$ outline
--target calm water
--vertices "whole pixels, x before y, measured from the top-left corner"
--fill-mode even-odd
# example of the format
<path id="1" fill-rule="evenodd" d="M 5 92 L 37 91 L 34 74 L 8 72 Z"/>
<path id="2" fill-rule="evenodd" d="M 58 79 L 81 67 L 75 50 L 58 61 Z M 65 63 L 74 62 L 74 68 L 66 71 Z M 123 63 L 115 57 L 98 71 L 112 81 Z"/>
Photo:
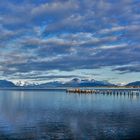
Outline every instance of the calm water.
<path id="1" fill-rule="evenodd" d="M 81 94 L 83 95 L 65 93 L 64 91 L 0 91 L 0 140 L 53 140 L 57 139 L 72 140 L 70 139 L 79 140 L 123 140 L 140 139 L 140 96 L 117 95 L 119 96 L 110 95 L 88 94 L 89 95 Z"/>

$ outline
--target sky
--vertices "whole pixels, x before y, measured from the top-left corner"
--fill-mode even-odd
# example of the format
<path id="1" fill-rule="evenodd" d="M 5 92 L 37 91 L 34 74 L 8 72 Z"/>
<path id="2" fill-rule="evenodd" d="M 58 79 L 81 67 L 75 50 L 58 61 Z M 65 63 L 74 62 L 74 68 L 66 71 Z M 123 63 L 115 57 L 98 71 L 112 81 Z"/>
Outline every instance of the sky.
<path id="1" fill-rule="evenodd" d="M 126 83 L 140 80 L 140 7 L 140 0 L 1 0 L 0 5 L 0 79 L 6 79 L 15 82 L 20 81 L 24 82 L 26 81 L 31 82 L 64 81 L 77 77 L 83 79 L 87 79 L 106 80 L 113 83 Z"/>

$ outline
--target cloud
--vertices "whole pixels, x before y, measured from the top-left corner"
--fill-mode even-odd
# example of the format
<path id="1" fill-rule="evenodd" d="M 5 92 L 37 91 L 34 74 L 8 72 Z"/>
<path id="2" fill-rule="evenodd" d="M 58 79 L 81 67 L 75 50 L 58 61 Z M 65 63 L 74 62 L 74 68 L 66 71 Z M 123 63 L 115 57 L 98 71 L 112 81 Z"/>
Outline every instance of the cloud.
<path id="1" fill-rule="evenodd" d="M 73 72 L 76 70 L 87 69 L 91 70 L 99 69 L 103 69 L 106 67 L 112 68 L 112 72 L 140 72 L 139 67 L 140 61 L 139 51 L 140 53 L 140 13 L 139 9 L 140 3 L 136 0 L 133 1 L 129 0 L 118 0 L 114 1 L 102 0 L 99 1 L 95 0 L 85 0 L 79 1 L 71 0 L 67 0 L 39 1 L 34 2 L 25 0 L 20 3 L 16 1 L 2 0 L 0 7 L 1 8 L 0 19 L 1 24 L 0 29 L 1 33 L 0 38 L 0 75 L 4 77 L 9 76 L 14 76 L 17 74 L 29 73 L 30 74 L 34 71 L 44 73 L 49 72 L 54 70 L 58 70 L 63 73 L 64 71 L 69 72 Z M 32 78 L 29 74 L 27 78 Z"/>
<path id="2" fill-rule="evenodd" d="M 1 44 L 2 42 L 11 40 L 15 38 L 20 34 L 23 32 L 19 31 L 14 31 L 7 29 L 2 26 L 0 26 L 0 32 L 1 32 L 0 36 L 0 40 Z"/>
<path id="3" fill-rule="evenodd" d="M 81 78 L 86 78 L 84 76 L 76 75 L 41 75 L 33 74 L 35 75 L 29 74 L 17 74 L 13 76 L 12 79 L 19 79 L 20 78 L 22 80 L 31 80 L 36 81 L 36 80 L 40 81 L 49 80 L 54 80 L 57 79 L 55 80 L 60 79 L 71 79 L 76 77 Z"/>
<path id="4" fill-rule="evenodd" d="M 60 15 L 71 13 L 77 9 L 78 9 L 78 5 L 77 2 L 76 2 L 73 0 L 69 1 L 56 1 L 51 3 L 50 1 L 50 3 L 46 3 L 40 4 L 41 5 L 35 7 L 31 10 L 31 14 L 35 16 L 47 14 L 53 16 L 51 15 L 55 16 L 55 14 Z"/>
<path id="5" fill-rule="evenodd" d="M 134 64 L 133 64 L 122 66 L 117 67 L 112 70 L 119 71 L 120 71 L 120 74 L 128 73 L 133 72 L 140 72 L 140 66 L 138 63 Z"/>

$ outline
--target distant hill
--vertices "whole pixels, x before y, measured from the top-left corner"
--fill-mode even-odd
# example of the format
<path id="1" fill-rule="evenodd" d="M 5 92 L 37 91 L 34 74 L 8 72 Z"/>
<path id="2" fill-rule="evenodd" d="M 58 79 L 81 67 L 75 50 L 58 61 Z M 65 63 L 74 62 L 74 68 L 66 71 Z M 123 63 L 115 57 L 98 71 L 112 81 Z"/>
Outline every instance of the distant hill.
<path id="1" fill-rule="evenodd" d="M 127 86 L 140 86 L 140 81 L 134 81 L 136 82 L 132 82 L 126 85 Z"/>
<path id="2" fill-rule="evenodd" d="M 0 88 L 7 88 L 8 86 L 8 88 L 12 87 L 16 87 L 17 86 L 13 83 L 9 81 L 5 80 L 0 80 Z"/>

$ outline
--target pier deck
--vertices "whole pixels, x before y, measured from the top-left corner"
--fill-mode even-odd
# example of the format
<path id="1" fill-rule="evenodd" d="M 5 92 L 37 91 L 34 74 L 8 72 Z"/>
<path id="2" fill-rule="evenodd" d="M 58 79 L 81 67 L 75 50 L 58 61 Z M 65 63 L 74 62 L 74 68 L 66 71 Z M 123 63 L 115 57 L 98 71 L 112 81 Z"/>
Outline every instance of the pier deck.
<path id="1" fill-rule="evenodd" d="M 124 94 L 125 96 L 125 94 L 132 95 L 139 95 L 140 93 L 140 89 L 82 89 L 76 88 L 78 89 L 67 89 L 66 92 L 69 93 L 85 94 L 111 94 L 109 95 L 114 94 L 118 94 L 116 95 L 120 94 L 120 95 Z"/>

